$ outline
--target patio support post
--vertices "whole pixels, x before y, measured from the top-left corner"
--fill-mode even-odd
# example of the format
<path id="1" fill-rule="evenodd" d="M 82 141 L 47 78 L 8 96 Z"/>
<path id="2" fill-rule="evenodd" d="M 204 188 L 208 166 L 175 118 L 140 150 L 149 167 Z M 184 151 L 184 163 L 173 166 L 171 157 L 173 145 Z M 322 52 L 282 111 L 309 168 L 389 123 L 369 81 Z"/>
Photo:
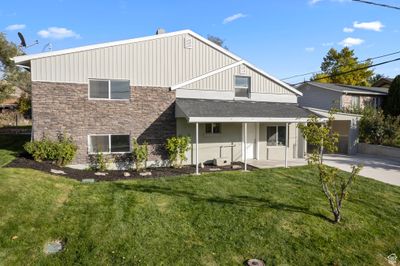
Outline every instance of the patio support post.
<path id="1" fill-rule="evenodd" d="M 286 129 L 285 144 L 285 168 L 289 167 L 288 166 L 288 147 L 289 143 L 287 142 L 289 142 L 288 135 L 288 123 L 286 123 Z"/>
<path id="2" fill-rule="evenodd" d="M 247 123 L 244 123 L 244 171 L 247 171 Z"/>
<path id="3" fill-rule="evenodd" d="M 199 175 L 199 146 L 198 148 L 199 144 L 198 137 L 199 125 L 197 121 L 196 124 L 196 175 Z"/>

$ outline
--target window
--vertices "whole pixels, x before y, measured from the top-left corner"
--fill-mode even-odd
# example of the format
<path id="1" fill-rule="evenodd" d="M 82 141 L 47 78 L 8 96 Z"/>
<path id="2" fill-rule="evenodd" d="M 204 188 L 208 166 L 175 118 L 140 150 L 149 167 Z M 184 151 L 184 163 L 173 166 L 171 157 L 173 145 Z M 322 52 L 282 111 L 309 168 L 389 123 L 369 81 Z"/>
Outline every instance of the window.
<path id="1" fill-rule="evenodd" d="M 129 80 L 107 80 L 93 79 L 89 79 L 89 98 L 92 99 L 129 99 L 130 95 L 130 87 Z"/>
<path id="2" fill-rule="evenodd" d="M 239 76 L 235 76 L 235 97 L 249 97 L 250 85 L 250 77 Z"/>
<path id="3" fill-rule="evenodd" d="M 219 123 L 207 123 L 206 125 L 205 123 L 205 128 L 206 134 L 217 134 L 221 133 L 221 124 Z"/>
<path id="4" fill-rule="evenodd" d="M 130 136 L 128 135 L 111 135 L 107 134 L 109 135 L 90 135 L 89 138 L 89 153 L 99 153 L 97 152 L 106 153 L 121 153 L 130 152 Z"/>
<path id="5" fill-rule="evenodd" d="M 286 127 L 284 126 L 268 126 L 267 129 L 267 145 L 270 146 L 285 146 L 286 144 Z"/>
<path id="6" fill-rule="evenodd" d="M 360 96 L 353 96 L 355 95 L 351 96 L 351 103 L 352 107 L 359 108 L 360 108 Z"/>

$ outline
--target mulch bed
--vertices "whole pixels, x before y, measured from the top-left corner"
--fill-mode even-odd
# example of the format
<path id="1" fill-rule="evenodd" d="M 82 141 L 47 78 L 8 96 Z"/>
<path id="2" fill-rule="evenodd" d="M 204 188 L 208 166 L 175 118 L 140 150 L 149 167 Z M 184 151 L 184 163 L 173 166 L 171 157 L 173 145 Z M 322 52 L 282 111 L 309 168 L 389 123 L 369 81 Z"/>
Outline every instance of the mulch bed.
<path id="1" fill-rule="evenodd" d="M 96 171 L 90 170 L 82 170 L 65 167 L 60 167 L 50 162 L 37 162 L 32 159 L 24 157 L 18 157 L 5 167 L 20 168 L 28 168 L 38 170 L 55 175 L 63 176 L 80 181 L 83 179 L 93 179 L 97 181 L 112 181 L 116 180 L 139 179 L 167 177 L 172 176 L 189 175 L 195 172 L 195 166 L 185 166 L 178 169 L 170 167 L 155 167 L 146 169 L 146 172 L 151 172 L 152 176 L 141 176 L 136 170 L 110 170 L 103 172 L 108 174 L 104 176 L 95 175 Z M 233 164 L 242 166 L 242 169 L 234 169 L 230 166 L 217 167 L 212 165 L 206 165 L 198 170 L 201 172 L 239 171 L 243 169 L 243 164 L 239 162 Z M 50 173 L 51 169 L 64 171 L 67 174 L 58 174 Z M 247 170 L 253 170 L 257 168 L 248 165 Z M 124 176 L 124 172 L 129 172 L 130 176 L 126 177 Z M 222 169 L 219 171 L 212 171 L 216 168 Z"/>

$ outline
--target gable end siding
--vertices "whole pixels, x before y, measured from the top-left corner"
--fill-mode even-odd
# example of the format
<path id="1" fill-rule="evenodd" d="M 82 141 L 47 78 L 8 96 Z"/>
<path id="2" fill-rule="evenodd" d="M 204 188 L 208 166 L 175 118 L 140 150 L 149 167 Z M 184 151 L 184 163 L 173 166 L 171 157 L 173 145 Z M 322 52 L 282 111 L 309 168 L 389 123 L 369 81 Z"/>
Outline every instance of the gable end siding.
<path id="1" fill-rule="evenodd" d="M 236 62 L 236 60 L 188 34 L 179 35 L 133 43 L 125 44 L 102 48 L 36 59 L 31 60 L 32 77 L 32 81 L 58 82 L 71 83 L 87 83 L 89 78 L 129 79 L 132 85 L 139 86 L 147 86 L 168 87 L 185 81 Z M 192 38 L 192 49 L 187 49 L 184 48 L 185 37 Z"/>

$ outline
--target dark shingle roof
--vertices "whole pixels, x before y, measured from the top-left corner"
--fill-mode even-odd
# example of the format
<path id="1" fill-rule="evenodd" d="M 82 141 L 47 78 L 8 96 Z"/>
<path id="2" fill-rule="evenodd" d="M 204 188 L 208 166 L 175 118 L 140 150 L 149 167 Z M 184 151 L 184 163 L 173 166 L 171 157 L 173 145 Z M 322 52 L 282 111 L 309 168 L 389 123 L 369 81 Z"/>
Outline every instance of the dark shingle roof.
<path id="1" fill-rule="evenodd" d="M 239 117 L 272 118 L 307 118 L 313 113 L 306 109 L 300 107 L 296 104 L 292 103 L 259 102 L 251 101 L 243 101 L 213 100 L 197 99 L 177 98 L 176 103 L 179 109 L 188 117 Z"/>
<path id="2" fill-rule="evenodd" d="M 346 93 L 356 93 L 361 94 L 359 93 L 372 94 L 377 94 L 375 93 L 382 94 L 387 94 L 388 92 L 388 88 L 376 87 L 355 86 L 349 85 L 339 84 L 327 83 L 313 82 L 311 81 L 306 83 L 320 88 Z"/>

